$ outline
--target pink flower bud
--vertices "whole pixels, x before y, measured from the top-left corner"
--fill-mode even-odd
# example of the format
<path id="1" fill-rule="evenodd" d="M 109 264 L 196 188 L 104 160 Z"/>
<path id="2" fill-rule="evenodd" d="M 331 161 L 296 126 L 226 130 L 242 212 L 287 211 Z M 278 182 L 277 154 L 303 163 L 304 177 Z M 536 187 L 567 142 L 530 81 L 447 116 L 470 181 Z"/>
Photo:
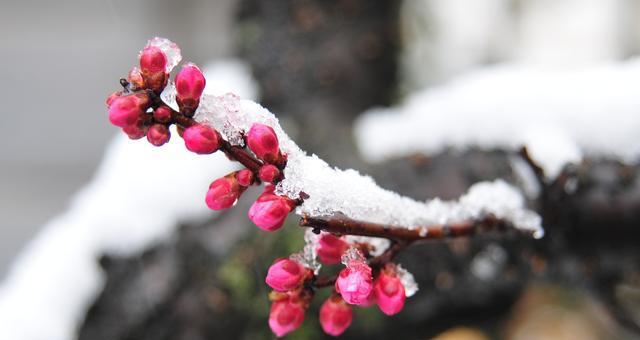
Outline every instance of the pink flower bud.
<path id="1" fill-rule="evenodd" d="M 144 81 L 142 76 L 141 71 L 138 67 L 133 67 L 130 71 L 128 75 L 127 79 L 131 86 L 133 90 L 136 90 L 144 88 Z"/>
<path id="2" fill-rule="evenodd" d="M 147 133 L 147 139 L 152 145 L 156 146 L 160 146 L 168 142 L 170 138 L 170 133 L 168 129 L 165 125 L 159 124 L 153 124 L 149 129 Z"/>
<path id="3" fill-rule="evenodd" d="M 160 48 L 153 46 L 146 46 L 140 53 L 139 59 L 140 63 L 140 68 L 143 73 L 153 74 L 160 73 L 160 72 L 165 73 L 167 62 L 167 58 L 164 52 Z"/>
<path id="4" fill-rule="evenodd" d="M 340 263 L 342 255 L 349 247 L 349 244 L 340 238 L 328 233 L 324 233 L 321 237 L 319 241 L 319 246 L 317 250 L 317 253 L 322 263 L 329 265 L 334 264 Z"/>
<path id="5" fill-rule="evenodd" d="M 259 171 L 258 176 L 260 180 L 266 183 L 271 183 L 279 177 L 280 173 L 279 169 L 275 166 L 271 164 L 266 164 L 261 167 Z"/>
<path id="6" fill-rule="evenodd" d="M 149 101 L 147 96 L 143 94 L 137 94 L 133 95 L 119 96 L 112 99 L 109 108 L 109 119 L 112 124 L 119 127 L 125 127 L 136 123 L 140 117 L 144 112 Z"/>
<path id="7" fill-rule="evenodd" d="M 184 66 L 176 76 L 175 79 L 176 93 L 177 91 L 176 99 L 181 111 L 183 111 L 188 115 L 192 114 L 198 106 L 201 97 L 205 87 L 206 83 L 205 77 L 196 65 L 189 63 Z"/>
<path id="8" fill-rule="evenodd" d="M 253 172 L 247 169 L 242 169 L 244 170 L 241 170 L 236 173 L 236 177 L 238 181 L 238 184 L 244 187 L 247 187 L 253 184 L 254 180 L 254 177 Z"/>
<path id="9" fill-rule="evenodd" d="M 320 322 L 323 329 L 327 334 L 334 336 L 339 336 L 349 327 L 352 321 L 352 308 L 348 305 L 345 302 L 339 295 L 333 295 L 323 303 L 320 309 Z"/>
<path id="10" fill-rule="evenodd" d="M 196 124 L 185 129 L 183 133 L 183 138 L 187 149 L 198 154 L 209 154 L 215 152 L 220 146 L 220 137 L 217 131 L 205 124 Z"/>
<path id="11" fill-rule="evenodd" d="M 162 105 L 155 109 L 153 113 L 154 120 L 160 123 L 167 123 L 171 120 L 171 116 L 172 112 L 170 108 L 166 106 Z"/>
<path id="12" fill-rule="evenodd" d="M 268 273 L 265 282 L 276 291 L 284 292 L 295 289 L 300 286 L 307 275 L 309 271 L 301 264 L 299 262 L 285 258 L 277 260 L 269 267 Z"/>
<path id="13" fill-rule="evenodd" d="M 235 173 L 232 173 L 216 180 L 211 183 L 206 195 L 205 201 L 208 207 L 213 210 L 221 210 L 229 208 L 233 206 L 244 190 L 244 188 L 238 185 L 238 181 L 235 177 Z"/>
<path id="14" fill-rule="evenodd" d="M 305 309 L 303 305 L 293 297 L 285 297 L 278 300 L 274 301 L 271 307 L 269 318 L 269 325 L 274 334 L 278 337 L 281 337 L 299 328 L 304 320 L 305 314 Z"/>
<path id="15" fill-rule="evenodd" d="M 153 46 L 147 46 L 140 52 L 140 67 L 144 85 L 155 92 L 160 93 L 165 86 L 169 75 L 166 72 L 167 58 L 164 52 L 160 48 Z"/>
<path id="16" fill-rule="evenodd" d="M 114 99 L 119 97 L 122 96 L 122 91 L 115 91 L 108 96 L 106 100 L 107 107 L 110 107 Z"/>
<path id="17" fill-rule="evenodd" d="M 359 305 L 367 305 L 373 288 L 372 271 L 370 267 L 363 261 L 350 261 L 344 269 L 340 273 L 336 281 L 335 287 L 345 301 L 350 304 Z"/>
<path id="18" fill-rule="evenodd" d="M 293 200 L 273 194 L 274 187 L 269 185 L 265 190 L 252 205 L 248 213 L 249 218 L 260 228 L 267 231 L 274 231 L 282 227 L 287 216 L 295 206 L 295 202 Z"/>
<path id="19" fill-rule="evenodd" d="M 272 163 L 278 160 L 280 152 L 278 139 L 273 129 L 269 126 L 258 123 L 254 123 L 247 134 L 247 142 L 248 146 L 254 153 L 257 157 L 267 162 Z"/>
<path id="20" fill-rule="evenodd" d="M 136 123 L 127 126 L 122 129 L 127 135 L 130 139 L 136 140 L 144 137 L 147 135 L 149 127 L 144 125 L 142 120 L 138 120 Z"/>
<path id="21" fill-rule="evenodd" d="M 374 290 L 377 304 L 382 312 L 388 315 L 395 315 L 403 309 L 406 297 L 405 290 L 403 285 L 397 276 L 395 271 L 395 267 L 387 265 L 381 272 L 374 285 Z"/>

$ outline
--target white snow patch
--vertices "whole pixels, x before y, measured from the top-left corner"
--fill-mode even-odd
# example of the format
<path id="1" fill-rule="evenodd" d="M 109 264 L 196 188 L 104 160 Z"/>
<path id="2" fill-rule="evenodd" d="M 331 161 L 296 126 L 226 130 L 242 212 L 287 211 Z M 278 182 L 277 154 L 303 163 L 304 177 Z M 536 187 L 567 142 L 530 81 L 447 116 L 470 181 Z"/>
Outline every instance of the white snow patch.
<path id="1" fill-rule="evenodd" d="M 355 131 L 360 150 L 370 161 L 380 161 L 386 158 L 404 156 L 419 152 L 428 154 L 438 152 L 448 147 L 464 149 L 474 146 L 486 149 L 503 148 L 515 150 L 526 145 L 533 159 L 541 165 L 549 177 L 554 178 L 566 163 L 580 161 L 584 155 L 615 157 L 627 162 L 637 161 L 640 150 L 640 114 L 640 99 L 636 90 L 640 85 L 640 59 L 604 65 L 596 68 L 574 69 L 538 68 L 519 65 L 507 65 L 488 68 L 460 77 L 446 85 L 420 91 L 412 95 L 401 105 L 387 109 L 379 108 L 371 109 L 356 122 Z"/>

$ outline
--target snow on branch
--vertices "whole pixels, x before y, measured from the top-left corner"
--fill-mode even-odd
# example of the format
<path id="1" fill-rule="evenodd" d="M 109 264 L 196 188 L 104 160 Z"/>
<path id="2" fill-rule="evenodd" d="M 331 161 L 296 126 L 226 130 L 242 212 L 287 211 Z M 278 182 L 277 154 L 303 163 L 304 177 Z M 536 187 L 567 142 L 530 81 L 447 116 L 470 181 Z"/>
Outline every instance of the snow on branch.
<path id="1" fill-rule="evenodd" d="M 430 200 L 425 202 L 412 199 L 379 187 L 371 177 L 363 175 L 352 169 L 344 170 L 332 167 L 315 155 L 308 155 L 286 134 L 273 114 L 258 104 L 230 93 L 220 96 L 203 94 L 207 81 L 196 65 L 187 62 L 177 74 L 173 83 L 169 83 L 169 73 L 181 58 L 177 46 L 166 39 L 153 38 L 140 54 L 140 68 L 134 68 L 127 79 L 122 79 L 123 90 L 112 94 L 107 100 L 110 121 L 121 128 L 132 139 L 146 138 L 152 145 L 161 146 L 171 139 L 170 125 L 175 125 L 188 150 L 205 155 L 221 151 L 231 160 L 241 163 L 245 169 L 235 171 L 212 182 L 205 198 L 206 205 L 213 210 L 231 209 L 249 186 L 264 184 L 264 192 L 255 200 L 248 213 L 249 220 L 265 231 L 275 231 L 282 227 L 288 214 L 293 211 L 302 217 L 301 225 L 312 227 L 305 237 L 307 244 L 302 253 L 273 262 L 266 281 L 275 290 L 269 295 L 273 302 L 269 324 L 276 335 L 281 336 L 294 330 L 300 325 L 316 289 L 334 285 L 336 295 L 325 302 L 327 313 L 350 313 L 352 305 L 365 306 L 375 302 L 383 312 L 390 315 L 400 312 L 409 293 L 416 290 L 403 284 L 413 282 L 408 272 L 392 262 L 395 255 L 416 240 L 464 236 L 486 229 L 514 228 L 537 238 L 543 237 L 540 216 L 525 207 L 525 200 L 518 190 L 501 180 L 476 184 L 457 201 Z M 326 264 L 344 263 L 345 267 L 339 276 L 332 278 L 317 276 L 320 269 L 316 257 Z M 323 321 L 322 311 L 321 322 L 325 331 L 333 335 L 341 333 L 344 329 Z"/>

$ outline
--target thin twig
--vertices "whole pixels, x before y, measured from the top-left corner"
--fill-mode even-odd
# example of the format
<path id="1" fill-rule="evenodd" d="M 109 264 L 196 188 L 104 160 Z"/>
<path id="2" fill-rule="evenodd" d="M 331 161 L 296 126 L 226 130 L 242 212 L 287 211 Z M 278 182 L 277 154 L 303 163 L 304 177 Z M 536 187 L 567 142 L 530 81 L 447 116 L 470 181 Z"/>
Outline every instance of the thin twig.
<path id="1" fill-rule="evenodd" d="M 450 224 L 441 225 L 417 226 L 412 228 L 387 225 L 354 220 L 344 216 L 318 217 L 303 216 L 299 222 L 299 226 L 313 228 L 316 232 L 324 231 L 340 235 L 354 235 L 385 238 L 401 242 L 448 238 L 472 235 L 481 232 L 492 230 L 505 230 L 512 225 L 504 220 L 489 215 L 482 218 Z M 531 230 L 524 233 L 532 234 Z"/>

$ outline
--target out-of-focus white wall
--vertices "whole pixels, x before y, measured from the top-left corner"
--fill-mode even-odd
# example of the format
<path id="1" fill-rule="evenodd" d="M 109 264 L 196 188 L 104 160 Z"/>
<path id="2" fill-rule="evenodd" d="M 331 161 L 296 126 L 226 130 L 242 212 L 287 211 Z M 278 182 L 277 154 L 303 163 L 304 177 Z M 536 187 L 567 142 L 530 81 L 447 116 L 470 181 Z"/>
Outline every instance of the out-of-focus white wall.
<path id="1" fill-rule="evenodd" d="M 403 90 L 407 92 L 427 86 L 440 84 L 457 75 L 484 65 L 503 62 L 514 62 L 567 68 L 623 59 L 640 52 L 640 0 L 473 0 L 405 0 L 402 9 L 402 33 L 404 50 L 402 56 L 402 68 Z"/>
<path id="2" fill-rule="evenodd" d="M 202 63 L 229 54 L 232 41 L 230 28 L 233 21 L 233 0 L 187 0 L 183 1 L 151 0 L 128 1 L 124 0 L 28 1 L 0 0 L 0 151 L 0 279 L 4 274 L 11 259 L 44 222 L 63 211 L 72 194 L 89 179 L 102 155 L 106 141 L 118 131 L 108 123 L 104 101 L 108 94 L 118 89 L 118 81 L 137 62 L 136 55 L 148 38 L 158 35 L 167 37 L 179 43 L 187 60 Z"/>

